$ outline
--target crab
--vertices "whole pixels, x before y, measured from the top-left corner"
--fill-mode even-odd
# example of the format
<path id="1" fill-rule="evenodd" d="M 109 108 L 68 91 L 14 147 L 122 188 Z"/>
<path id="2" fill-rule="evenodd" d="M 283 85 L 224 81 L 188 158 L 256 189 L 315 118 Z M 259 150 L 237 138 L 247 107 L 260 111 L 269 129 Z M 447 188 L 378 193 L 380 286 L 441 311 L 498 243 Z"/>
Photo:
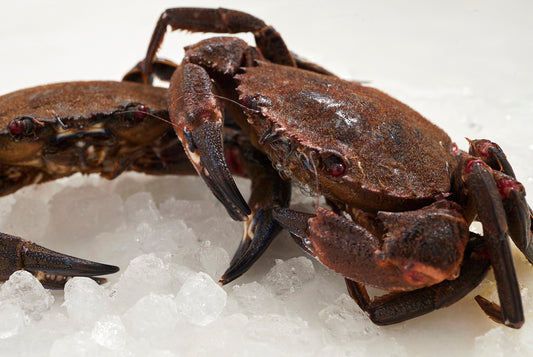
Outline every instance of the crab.
<path id="1" fill-rule="evenodd" d="M 21 90 L 0 96 L 0 125 L 4 128 L 0 132 L 0 196 L 8 195 L 27 185 L 42 183 L 78 173 L 87 174 L 98 174 L 110 180 L 127 171 L 136 171 L 151 175 L 190 175 L 195 173 L 173 129 L 168 123 L 167 89 L 133 83 L 141 78 L 132 72 L 125 82 L 104 81 L 72 82 L 51 84 Z M 107 279 L 96 276 L 114 273 L 120 269 L 116 266 L 94 262 L 56 252 L 17 236 L 0 233 L 0 246 L 3 252 L 0 258 L 0 281 L 6 281 L 15 270 L 23 269 L 33 273 L 46 288 L 63 288 L 68 280 L 76 276 L 87 276 L 99 283 L 105 283 Z M 276 197 L 282 192 L 290 193 L 288 183 L 279 178 L 266 157 L 253 147 L 242 132 L 228 125 L 224 129 L 224 141 L 228 155 L 234 157 L 234 174 L 249 177 L 253 184 L 263 188 L 259 196 Z M 154 65 L 156 75 L 166 79 L 175 69 L 175 65 L 167 61 L 156 61 Z"/>
<path id="2" fill-rule="evenodd" d="M 524 321 L 522 302 L 508 239 L 508 235 L 528 259 L 533 262 L 531 222 L 532 213 L 526 201 L 524 188 L 517 180 L 503 150 L 489 140 L 470 140 L 470 152 L 459 150 L 446 133 L 406 105 L 376 89 L 339 78 L 320 66 L 303 60 L 289 51 L 278 31 L 252 15 L 238 11 L 224 9 L 174 8 L 163 12 L 156 26 L 144 60 L 135 69 L 147 83 L 153 78 L 157 52 L 167 29 L 231 34 L 250 31 L 255 37 L 255 48 L 237 37 L 214 37 L 186 47 L 184 57 L 170 79 L 169 96 L 169 115 L 190 162 L 233 219 L 246 221 L 244 237 L 220 283 L 225 284 L 243 274 L 258 258 L 282 226 L 306 252 L 344 277 L 351 296 L 376 324 L 386 325 L 403 321 L 451 304 L 462 298 L 483 280 L 489 268 L 493 270 L 498 289 L 499 306 L 478 295 L 475 300 L 490 318 L 511 328 L 520 328 Z M 325 197 L 331 209 L 317 206 L 313 215 L 287 209 L 287 192 L 270 185 L 264 195 L 262 186 L 254 185 L 248 205 L 233 181 L 234 158 L 225 154 L 222 136 L 224 126 L 235 123 L 244 131 L 255 148 L 266 155 L 281 177 Z M 365 286 L 371 286 L 390 292 L 371 299 Z M 475 220 L 482 223 L 483 235 L 470 232 L 469 226 Z M 272 175 L 263 182 L 276 179 Z"/>
<path id="3" fill-rule="evenodd" d="M 165 89 L 144 86 L 136 83 L 103 81 L 61 83 L 20 90 L 0 97 L 0 122 L 3 128 L 0 132 L 0 195 L 7 195 L 27 185 L 49 181 L 76 173 L 99 173 L 110 180 L 126 169 L 156 174 L 176 171 L 187 172 L 188 165 L 175 135 L 163 121 L 153 119 L 154 114 L 168 118 Z M 99 283 L 104 283 L 106 279 L 95 276 L 117 272 L 119 267 L 86 260 L 56 252 L 16 236 L 0 233 L 0 244 L 3 253 L 0 262 L 0 280 L 5 281 L 15 270 L 24 269 L 32 273 L 48 288 L 63 288 L 67 280 L 74 276 L 89 276 Z"/>

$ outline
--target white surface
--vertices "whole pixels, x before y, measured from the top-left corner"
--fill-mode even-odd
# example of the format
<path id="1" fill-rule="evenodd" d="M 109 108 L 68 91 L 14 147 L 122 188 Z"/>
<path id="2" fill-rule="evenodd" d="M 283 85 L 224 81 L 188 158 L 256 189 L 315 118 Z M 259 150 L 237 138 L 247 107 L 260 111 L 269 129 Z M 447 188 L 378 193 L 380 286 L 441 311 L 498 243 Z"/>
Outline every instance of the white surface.
<path id="1" fill-rule="evenodd" d="M 131 174 L 110 183 L 94 177 L 74 179 L 27 189 L 1 200 L 0 232 L 17 233 L 55 250 L 119 265 L 122 269 L 105 289 L 78 280 L 67 293 L 54 292 L 55 304 L 50 308 L 30 302 L 19 305 L 0 294 L 0 354 L 32 356 L 93 355 L 214 355 L 325 355 L 452 355 L 526 355 L 533 347 L 533 268 L 518 254 L 514 254 L 524 300 L 526 323 L 520 331 L 500 327 L 486 318 L 470 296 L 451 307 L 393 327 L 379 328 L 370 324 L 346 295 L 341 278 L 305 258 L 286 260 L 302 254 L 284 234 L 247 275 L 224 289 L 227 301 L 200 271 L 216 279 L 226 266 L 240 238 L 241 226 L 231 221 L 197 178 L 148 178 Z M 533 193 L 533 86 L 533 30 L 530 19 L 533 7 L 528 1 L 408 1 L 338 1 L 193 2 L 145 1 L 40 2 L 27 0 L 3 4 L 0 20 L 0 45 L 2 49 L 0 93 L 46 83 L 86 79 L 117 79 L 143 56 L 157 18 L 165 8 L 177 6 L 230 7 L 250 12 L 276 27 L 292 50 L 346 78 L 364 80 L 409 104 L 448 132 L 463 150 L 468 147 L 464 138 L 488 138 L 501 144 L 527 190 Z M 182 46 L 198 41 L 201 36 L 173 33 L 164 44 L 162 55 L 179 61 Z M 211 292 L 211 308 L 204 317 L 194 313 L 194 300 L 186 297 L 201 285 Z M 494 298 L 494 285 L 489 278 L 476 292 Z M 42 301 L 50 301 L 47 293 L 41 291 Z M 4 294 L 14 296 L 15 288 Z M 83 199 L 82 207 L 74 203 Z"/>

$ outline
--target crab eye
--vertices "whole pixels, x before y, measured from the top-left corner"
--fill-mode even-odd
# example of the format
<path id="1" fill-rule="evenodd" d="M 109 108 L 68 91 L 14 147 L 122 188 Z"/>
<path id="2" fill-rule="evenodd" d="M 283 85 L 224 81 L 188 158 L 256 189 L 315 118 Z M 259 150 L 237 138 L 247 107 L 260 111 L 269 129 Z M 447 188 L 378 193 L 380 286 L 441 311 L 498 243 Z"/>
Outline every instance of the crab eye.
<path id="1" fill-rule="evenodd" d="M 327 172 L 333 176 L 334 177 L 338 177 L 342 176 L 345 172 L 346 171 L 346 167 L 342 159 L 339 157 L 335 155 L 329 155 L 324 161 L 324 166 Z"/>
<path id="2" fill-rule="evenodd" d="M 135 110 L 136 110 L 134 115 L 136 119 L 143 119 L 147 114 L 147 110 L 146 106 L 140 104 L 136 106 Z"/>
<path id="3" fill-rule="evenodd" d="M 9 122 L 8 127 L 9 130 L 12 135 L 27 135 L 32 133 L 34 129 L 34 124 L 32 119 L 27 117 L 22 117 L 24 118 L 18 118 L 14 119 Z"/>
<path id="4" fill-rule="evenodd" d="M 136 120 L 140 120 L 144 119 L 147 115 L 148 111 L 148 109 L 145 105 L 138 103 L 130 103 L 124 108 L 125 114 L 125 118 L 132 121 Z"/>

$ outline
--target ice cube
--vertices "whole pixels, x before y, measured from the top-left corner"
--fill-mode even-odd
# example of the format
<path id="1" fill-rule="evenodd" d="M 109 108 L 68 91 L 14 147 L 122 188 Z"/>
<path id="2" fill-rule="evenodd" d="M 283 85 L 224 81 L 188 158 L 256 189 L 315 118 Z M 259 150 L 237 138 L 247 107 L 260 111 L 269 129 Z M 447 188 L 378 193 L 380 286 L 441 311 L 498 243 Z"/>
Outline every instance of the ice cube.
<path id="1" fill-rule="evenodd" d="M 124 314 L 123 319 L 125 325 L 128 330 L 134 337 L 150 339 L 175 333 L 174 328 L 179 320 L 179 316 L 175 300 L 173 295 L 163 295 L 150 293 L 149 295 L 143 297 Z"/>
<path id="2" fill-rule="evenodd" d="M 40 319 L 42 313 L 50 308 L 54 302 L 54 298 L 50 292 L 44 288 L 40 282 L 30 273 L 24 270 L 20 270 L 15 272 L 10 276 L 9 280 L 0 287 L 0 302 L 9 302 L 20 306 L 26 315 L 33 319 Z"/>
<path id="3" fill-rule="evenodd" d="M 80 328 L 91 328 L 97 320 L 103 315 L 109 312 L 111 303 L 108 291 L 102 286 L 97 284 L 94 280 L 83 277 L 75 277 L 68 281 L 65 287 L 64 294 L 65 301 L 63 305 L 66 307 L 69 318 Z"/>
<path id="4" fill-rule="evenodd" d="M 310 259 L 302 256 L 300 257 L 291 258 L 285 261 L 276 258 L 276 264 L 265 276 L 262 281 L 264 285 L 270 288 L 275 295 L 284 298 L 292 294 L 301 289 L 304 284 L 314 279 L 315 275 L 315 270 L 313 264 Z"/>
<path id="5" fill-rule="evenodd" d="M 91 339 L 91 335 L 89 331 L 82 331 L 84 330 L 58 338 L 54 341 L 50 349 L 49 357 L 56 357 L 75 356 L 79 357 L 106 356 L 102 353 L 106 350 L 101 346 L 97 344 Z"/>
<path id="6" fill-rule="evenodd" d="M 24 313 L 21 307 L 17 304 L 10 302 L 0 302 L 0 339 L 5 339 L 14 336 L 20 332 L 24 326 Z"/>
<path id="7" fill-rule="evenodd" d="M 280 301 L 274 297 L 270 289 L 264 288 L 266 287 L 255 281 L 247 284 L 237 285 L 233 286 L 230 298 L 234 300 L 238 303 L 238 311 L 243 311 L 253 315 L 255 314 L 269 312 L 277 312 L 281 311 Z"/>
<path id="8" fill-rule="evenodd" d="M 365 339 L 371 336 L 377 336 L 380 332 L 379 327 L 372 323 L 370 319 L 364 314 L 351 297 L 344 293 L 333 302 L 321 310 L 318 315 L 325 327 L 326 333 L 331 341 L 340 341 L 345 342 L 354 341 L 361 338 Z"/>
<path id="9" fill-rule="evenodd" d="M 309 328 L 308 323 L 300 317 L 277 314 L 267 314 L 263 315 L 257 315 L 250 319 L 246 328 L 246 334 L 255 340 L 275 345 L 278 344 L 282 345 L 286 348 L 301 345 L 303 342 L 309 340 L 307 335 Z"/>
<path id="10" fill-rule="evenodd" d="M 168 264 L 154 254 L 147 254 L 136 257 L 132 260 L 120 279 L 114 287 L 116 304 L 123 309 L 127 309 L 142 297 L 146 295 L 150 292 L 156 293 L 167 294 L 172 293 L 173 286 Z"/>
<path id="11" fill-rule="evenodd" d="M 152 224 L 160 220 L 161 216 L 149 192 L 137 192 L 127 198 L 124 204 L 125 213 L 128 220 L 132 222 L 146 222 Z"/>
<path id="12" fill-rule="evenodd" d="M 124 348 L 126 344 L 126 336 L 127 338 L 126 330 L 119 316 L 117 315 L 107 315 L 96 322 L 91 332 L 91 339 L 99 345 L 100 345 L 111 350 L 120 350 Z"/>
<path id="13" fill-rule="evenodd" d="M 226 304 L 227 296 L 226 292 L 206 273 L 200 272 L 186 280 L 176 296 L 176 302 L 179 312 L 186 320 L 195 325 L 204 326 L 209 324 L 217 319 L 223 310 Z"/>
<path id="14" fill-rule="evenodd" d="M 218 246 L 211 244 L 210 240 L 202 242 L 201 247 L 198 252 L 198 258 L 201 265 L 204 271 L 208 274 L 214 279 L 218 279 L 222 275 L 229 265 L 230 259 L 228 254 L 226 250 Z"/>

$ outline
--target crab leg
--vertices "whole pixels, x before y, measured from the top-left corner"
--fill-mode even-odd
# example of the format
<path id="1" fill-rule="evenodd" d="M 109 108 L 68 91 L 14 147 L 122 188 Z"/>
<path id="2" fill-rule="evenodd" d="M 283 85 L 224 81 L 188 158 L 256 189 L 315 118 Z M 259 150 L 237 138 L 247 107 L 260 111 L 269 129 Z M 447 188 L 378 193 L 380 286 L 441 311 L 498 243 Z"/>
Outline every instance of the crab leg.
<path id="1" fill-rule="evenodd" d="M 70 256 L 50 250 L 36 244 L 11 235 L 0 233 L 0 280 L 4 281 L 8 279 L 11 274 L 17 270 L 23 269 L 28 271 L 35 275 L 46 288 L 62 288 L 68 279 L 75 276 L 84 276 L 89 277 L 100 283 L 106 282 L 106 279 L 94 277 L 96 275 L 103 275 L 117 272 L 119 268 L 115 266 L 103 264 Z"/>
<path id="2" fill-rule="evenodd" d="M 350 295 L 373 322 L 379 325 L 388 325 L 408 320 L 451 305 L 461 299 L 481 283 L 490 269 L 490 263 L 488 259 L 483 259 L 487 252 L 482 246 L 482 240 L 473 234 L 465 252 L 465 258 L 461 267 L 461 274 L 457 279 L 444 281 L 432 286 L 408 292 L 392 293 L 370 299 L 364 285 L 345 278 L 345 281 Z"/>
<path id="3" fill-rule="evenodd" d="M 469 153 L 479 158 L 495 171 L 494 175 L 503 203 L 506 215 L 509 233 L 515 244 L 523 253 L 530 262 L 533 263 L 533 232 L 532 228 L 533 213 L 525 199 L 525 192 L 521 184 L 516 181 L 516 177 L 511 165 L 502 150 L 497 144 L 487 140 L 471 140 Z M 504 175 L 498 173 L 501 171 Z"/>
<path id="4" fill-rule="evenodd" d="M 238 150 L 243 156 L 242 160 L 247 174 L 251 179 L 252 191 L 249 201 L 251 213 L 244 226 L 243 238 L 231 261 L 230 266 L 219 280 L 220 284 L 224 285 L 237 278 L 249 269 L 262 254 L 281 230 L 281 226 L 272 218 L 272 207 L 288 207 L 290 201 L 291 191 L 290 181 L 283 180 L 273 168 L 266 156 L 253 147 L 247 139 L 238 143 Z M 232 149 L 226 142 L 225 147 L 226 152 Z"/>
<path id="5" fill-rule="evenodd" d="M 469 192 L 475 191 L 476 204 L 485 206 L 480 219 L 484 226 L 483 251 L 470 239 L 468 245 L 473 251 L 466 250 L 458 277 L 453 272 L 453 264 L 443 271 L 448 271 L 446 278 L 439 270 L 445 268 L 448 260 L 435 263 L 434 259 L 443 256 L 451 258 L 460 251 L 461 239 L 456 240 L 457 247 L 449 246 L 467 227 L 465 220 L 454 214 L 454 204 L 449 201 L 438 201 L 428 207 L 412 212 L 394 213 L 380 212 L 376 215 L 387 232 L 380 240 L 358 224 L 319 207 L 316 216 L 285 209 L 274 209 L 274 216 L 310 254 L 329 267 L 350 279 L 392 291 L 408 290 L 413 287 L 418 290 L 390 294 L 372 301 L 368 297 L 362 285 L 348 280 L 347 284 L 354 299 L 380 324 L 388 324 L 401 321 L 424 314 L 438 308 L 446 306 L 458 300 L 471 290 L 483 279 L 490 263 L 494 268 L 502 308 L 480 297 L 475 299 L 481 307 L 493 320 L 518 329 L 523 322 L 522 305 L 505 231 L 506 226 L 501 201 L 492 202 L 489 193 L 496 186 L 490 172 L 486 171 L 479 172 L 479 165 L 474 165 L 471 173 Z M 448 251 L 435 255 L 430 254 L 435 244 Z"/>
<path id="6" fill-rule="evenodd" d="M 193 8 L 172 8 L 163 12 L 157 23 L 148 48 L 143 70 L 145 77 L 152 73 L 152 63 L 155 58 L 156 53 L 162 43 L 167 26 L 171 26 L 174 31 L 179 29 L 194 32 L 203 32 L 226 33 L 231 34 L 235 33 L 250 32 L 254 33 L 257 45 L 264 57 L 275 63 L 292 66 L 296 66 L 296 62 L 278 32 L 272 27 L 267 25 L 261 20 L 249 14 L 243 12 L 221 8 L 217 9 Z"/>
<path id="7" fill-rule="evenodd" d="M 485 139 L 481 140 L 473 140 L 469 141 L 470 147 L 469 151 L 470 155 L 478 157 L 484 161 L 488 165 L 493 169 L 500 171 L 513 178 L 516 179 L 514 172 L 511 165 L 507 159 L 502 149 L 495 143 Z"/>
<path id="8" fill-rule="evenodd" d="M 172 75 L 177 68 L 177 64 L 169 60 L 159 58 L 155 58 L 152 64 L 152 72 L 146 80 L 147 84 L 152 84 L 154 76 L 163 81 L 169 81 Z M 143 75 L 142 73 L 144 60 L 134 66 L 121 80 L 126 81 L 139 83 L 143 83 Z"/>
<path id="9" fill-rule="evenodd" d="M 477 209 L 478 217 L 483 226 L 483 230 L 497 286 L 501 309 L 495 308 L 495 305 L 483 299 L 476 299 L 481 307 L 493 320 L 514 328 L 520 328 L 524 321 L 522 303 L 517 278 L 507 237 L 507 225 L 505 212 L 494 177 L 489 168 L 481 161 L 475 160 L 468 163 L 466 170 L 468 174 L 467 185 L 469 193 L 474 200 Z"/>
<path id="10" fill-rule="evenodd" d="M 533 229 L 532 224 L 533 214 L 526 201 L 523 192 L 516 190 L 510 190 L 502 200 L 507 220 L 509 234 L 515 244 L 533 265 Z"/>

